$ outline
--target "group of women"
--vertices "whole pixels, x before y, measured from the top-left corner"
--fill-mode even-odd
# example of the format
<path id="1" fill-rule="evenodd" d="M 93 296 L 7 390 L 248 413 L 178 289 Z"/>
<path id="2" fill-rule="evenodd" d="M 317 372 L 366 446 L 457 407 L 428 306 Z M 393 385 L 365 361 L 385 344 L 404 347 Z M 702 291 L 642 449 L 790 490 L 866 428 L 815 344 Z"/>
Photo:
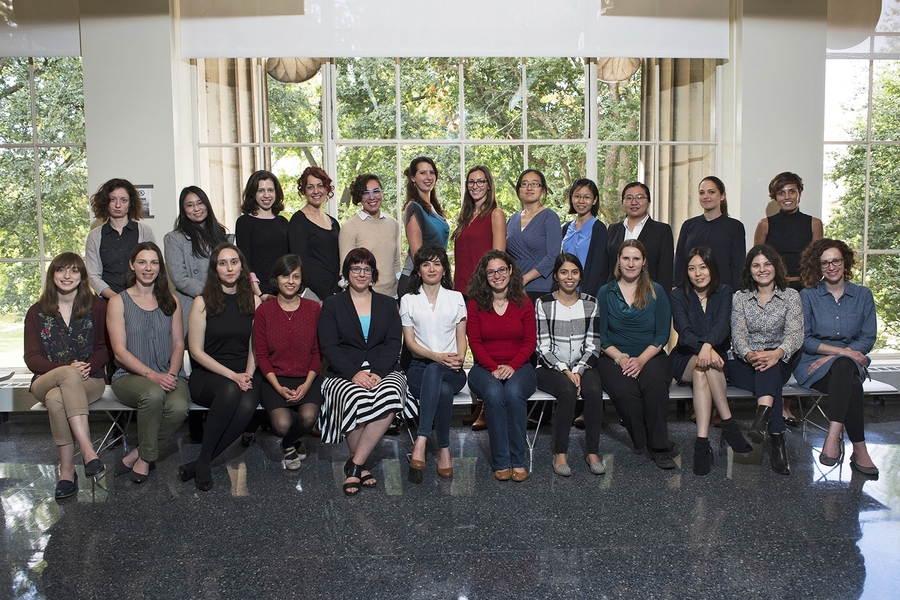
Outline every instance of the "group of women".
<path id="1" fill-rule="evenodd" d="M 714 456 L 708 439 L 712 406 L 722 418 L 722 440 L 739 453 L 751 450 L 731 415 L 725 393 L 728 381 L 757 395 L 759 408 L 748 436 L 755 442 L 771 439 L 773 470 L 789 474 L 781 388 L 793 370 L 800 383 L 830 394 L 832 423 L 819 460 L 832 465 L 843 459 L 842 428 L 853 443 L 852 467 L 866 475 L 878 475 L 864 444 L 861 386 L 875 338 L 875 309 L 870 291 L 851 282 L 854 254 L 842 241 L 822 239 L 820 221 L 809 218 L 811 242 L 793 264 L 805 286 L 798 295 L 793 275 L 772 245 L 791 237 L 781 221 L 795 223 L 802 183 L 795 174 L 780 174 L 769 190 L 786 216 L 761 223 L 755 236 L 765 238 L 745 255 L 743 224 L 728 216 L 724 185 L 715 176 L 702 180 L 698 192 L 703 214 L 684 223 L 676 251 L 670 227 L 649 218 L 650 189 L 638 181 L 623 188 L 624 221 L 607 227 L 597 218 L 599 194 L 594 182 L 579 178 L 568 191 L 571 222 L 564 225 L 545 203 L 550 192 L 542 172 L 527 168 L 515 183 L 523 208 L 507 220 L 498 205 L 491 169 L 479 164 L 467 172 L 461 212 L 452 234 L 435 190 L 439 170 L 429 157 L 417 157 L 408 167 L 404 226 L 410 249 L 402 265 L 397 222 L 380 210 L 384 195 L 377 175 L 361 174 L 351 185 L 352 200 L 362 208 L 343 228 L 322 209 L 335 190 L 331 178 L 319 167 L 306 168 L 297 185 L 307 204 L 288 221 L 282 216 L 284 192 L 275 174 L 259 170 L 248 179 L 233 238 L 216 219 L 206 193 L 193 185 L 182 191 L 175 230 L 165 236 L 166 260 L 141 221 L 141 205 L 133 185 L 119 178 L 105 183 L 91 199 L 96 217 L 107 221 L 90 233 L 85 261 L 69 252 L 51 262 L 42 296 L 26 316 L 26 362 L 35 375 L 31 392 L 47 405 L 61 461 L 57 498 L 75 494 L 74 441 L 78 441 L 88 477 L 105 469 L 90 444 L 86 407 L 102 395 L 106 363 L 113 355 L 112 386 L 119 400 L 138 409 L 138 446 L 118 461 L 114 470 L 141 484 L 187 415 L 191 400 L 209 409 L 198 460 L 179 466 L 179 477 L 204 491 L 212 487 L 212 462 L 246 430 L 261 402 L 282 445 L 285 469 L 298 469 L 306 453 L 300 439 L 319 424 L 324 442 L 348 441 L 344 492 L 350 496 L 377 484 L 366 461 L 398 413 L 420 418 L 408 479 L 422 482 L 430 431 L 437 432 L 437 474 L 452 477 L 449 430 L 453 396 L 466 384 L 485 404 L 472 426 L 488 428 L 494 477 L 499 480 L 525 481 L 527 401 L 537 387 L 558 397 L 553 439 L 553 470 L 560 476 L 572 475 L 567 459 L 569 428 L 580 400 L 586 429 L 584 455 L 592 474 L 604 473 L 599 444 L 603 389 L 608 392 L 637 453 L 649 456 L 661 469 L 673 468 L 681 448 L 667 437 L 668 388 L 672 378 L 692 386 L 697 422 L 693 469 L 699 476 L 710 472 Z M 673 316 L 678 340 L 670 358 L 665 351 Z M 456 263 L 453 277 L 446 249 L 449 238 L 456 242 Z M 186 337 L 191 361 L 189 381 L 182 366 Z M 475 361 L 467 376 L 462 367 L 468 347 Z M 412 355 L 405 370 L 398 359 L 403 345 Z"/>

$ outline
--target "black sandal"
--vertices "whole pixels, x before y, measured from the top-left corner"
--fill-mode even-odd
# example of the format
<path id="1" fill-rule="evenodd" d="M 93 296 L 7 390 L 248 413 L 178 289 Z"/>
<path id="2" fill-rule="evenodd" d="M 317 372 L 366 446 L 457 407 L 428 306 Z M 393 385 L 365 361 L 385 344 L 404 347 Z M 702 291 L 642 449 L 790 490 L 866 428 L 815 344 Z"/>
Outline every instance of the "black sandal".
<path id="1" fill-rule="evenodd" d="M 360 492 L 362 488 L 362 479 L 361 474 L 364 467 L 351 462 L 352 467 L 347 475 L 347 479 L 352 478 L 356 478 L 360 480 L 356 482 L 345 482 L 343 485 L 343 490 L 346 496 L 354 496 Z"/>
<path id="2" fill-rule="evenodd" d="M 360 483 L 363 487 L 372 488 L 377 485 L 377 481 L 371 473 L 360 477 Z M 365 464 L 361 466 L 361 470 L 368 470 Z M 370 481 L 374 482 L 368 485 L 367 486 L 366 482 Z"/>

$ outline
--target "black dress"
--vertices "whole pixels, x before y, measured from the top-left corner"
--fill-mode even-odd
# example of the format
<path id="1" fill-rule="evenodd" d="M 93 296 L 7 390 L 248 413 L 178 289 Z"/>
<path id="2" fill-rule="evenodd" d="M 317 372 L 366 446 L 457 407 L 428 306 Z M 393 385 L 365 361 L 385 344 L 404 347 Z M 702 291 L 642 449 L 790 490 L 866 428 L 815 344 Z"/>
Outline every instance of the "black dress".
<path id="1" fill-rule="evenodd" d="M 303 263 L 303 273 L 307 286 L 322 300 L 341 291 L 338 284 L 340 278 L 339 223 L 330 215 L 331 229 L 326 230 L 310 221 L 301 210 L 292 215 L 288 230 L 290 252 L 299 255 Z"/>
<path id="2" fill-rule="evenodd" d="M 271 269 L 277 259 L 289 252 L 288 237 L 288 222 L 284 217 L 279 215 L 271 219 L 260 218 L 250 215 L 243 215 L 237 219 L 235 226 L 235 241 L 237 246 L 242 252 L 250 265 L 251 271 L 255 273 L 258 279 L 261 292 L 265 294 L 277 294 L 277 288 L 270 278 Z"/>

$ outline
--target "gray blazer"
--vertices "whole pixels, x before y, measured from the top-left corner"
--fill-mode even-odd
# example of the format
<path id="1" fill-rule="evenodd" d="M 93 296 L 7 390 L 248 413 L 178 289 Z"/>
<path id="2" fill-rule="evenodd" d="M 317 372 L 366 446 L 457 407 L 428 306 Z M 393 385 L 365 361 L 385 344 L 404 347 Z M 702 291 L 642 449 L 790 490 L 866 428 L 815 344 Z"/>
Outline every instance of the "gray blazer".
<path id="1" fill-rule="evenodd" d="M 175 287 L 176 294 L 181 302 L 185 331 L 187 331 L 187 320 L 195 297 L 201 294 L 205 283 L 208 270 L 209 258 L 205 257 L 196 257 L 192 252 L 192 243 L 184 234 L 178 231 L 171 231 L 164 236 L 164 255 L 169 277 Z M 233 243 L 234 236 L 228 233 L 227 240 Z"/>

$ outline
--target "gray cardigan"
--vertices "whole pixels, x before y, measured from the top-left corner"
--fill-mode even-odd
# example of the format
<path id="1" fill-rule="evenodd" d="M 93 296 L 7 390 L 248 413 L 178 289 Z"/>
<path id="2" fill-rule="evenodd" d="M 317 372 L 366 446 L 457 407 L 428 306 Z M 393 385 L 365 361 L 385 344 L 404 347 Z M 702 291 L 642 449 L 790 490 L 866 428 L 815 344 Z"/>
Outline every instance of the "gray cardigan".
<path id="1" fill-rule="evenodd" d="M 198 257 L 193 254 L 191 240 L 179 231 L 171 231 L 164 236 L 164 253 L 166 266 L 169 277 L 175 287 L 176 294 L 181 302 L 183 318 L 186 332 L 188 316 L 192 307 L 193 299 L 201 294 L 206 280 L 209 262 L 209 257 Z M 228 233 L 227 240 L 233 243 L 234 236 Z"/>
<path id="2" fill-rule="evenodd" d="M 111 287 L 102 279 L 103 267 L 100 256 L 101 230 L 105 222 L 90 230 L 86 240 L 85 259 L 91 285 L 96 293 L 100 295 L 106 288 Z M 141 221 L 137 221 L 138 229 L 138 243 L 147 241 L 152 242 L 156 242 L 152 229 Z"/>

